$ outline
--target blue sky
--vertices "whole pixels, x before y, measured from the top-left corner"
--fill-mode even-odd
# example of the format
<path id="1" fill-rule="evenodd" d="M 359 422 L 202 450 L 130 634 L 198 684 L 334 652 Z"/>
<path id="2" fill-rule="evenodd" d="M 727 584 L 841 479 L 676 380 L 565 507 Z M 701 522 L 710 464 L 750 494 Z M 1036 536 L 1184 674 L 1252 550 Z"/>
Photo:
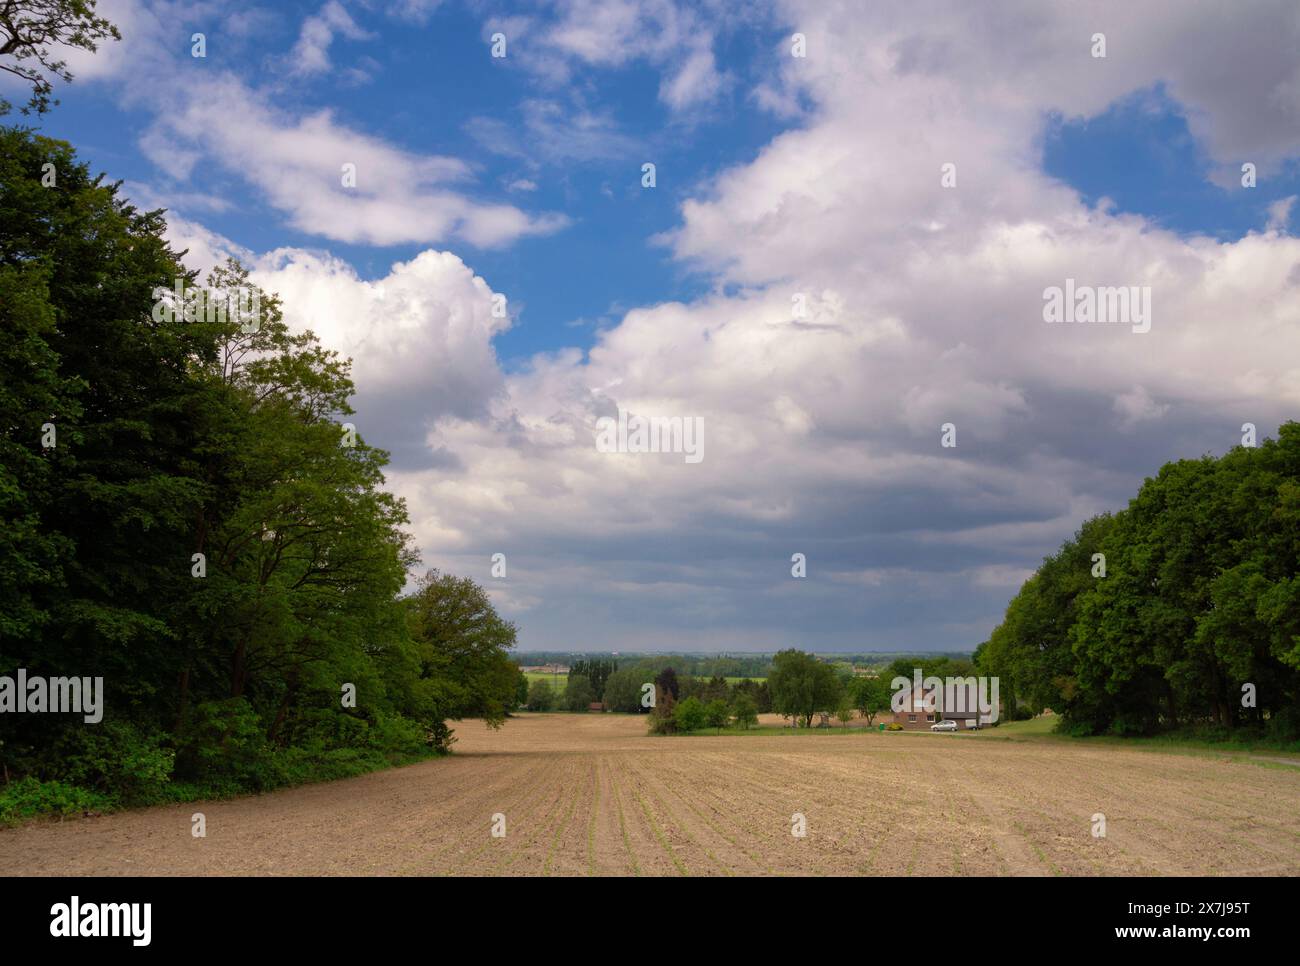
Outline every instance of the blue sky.
<path id="1" fill-rule="evenodd" d="M 1269 206 L 1300 191 L 1300 170 L 1292 160 L 1248 195 L 1211 181 L 1213 163 L 1191 132 L 1181 106 L 1159 85 L 1121 100 L 1096 117 L 1066 119 L 1056 115 L 1046 124 L 1043 157 L 1044 170 L 1077 190 L 1088 204 L 1095 205 L 1105 198 L 1113 202 L 1116 211 L 1143 215 L 1154 223 L 1182 233 L 1201 233 L 1231 241 L 1267 224 Z"/>
<path id="2" fill-rule="evenodd" d="M 520 305 L 515 324 L 496 344 L 507 366 L 546 349 L 591 343 L 595 330 L 632 306 L 696 297 L 708 289 L 709 279 L 677 263 L 655 237 L 677 225 L 678 204 L 724 167 L 751 159 L 786 123 L 747 101 L 744 78 L 774 59 L 781 35 L 772 22 L 741 25 L 718 40 L 717 49 L 738 82 L 701 112 L 678 117 L 657 98 L 661 72 L 637 61 L 579 79 L 571 91 L 539 91 L 535 77 L 510 59 L 490 57 L 490 15 L 452 3 L 441 5 L 423 22 L 385 18 L 354 4 L 350 16 L 367 37 L 353 40 L 336 32 L 328 49 L 333 66 L 307 83 L 288 82 L 277 88 L 277 102 L 307 113 L 328 108 L 344 123 L 412 152 L 456 156 L 473 163 L 475 196 L 564 214 L 571 221 L 559 240 L 551 236 L 472 251 L 475 270 L 488 278 L 510 278 L 511 299 Z M 226 70 L 249 80 L 283 75 L 304 21 L 322 9 L 319 3 L 281 5 L 266 12 L 255 38 L 233 37 L 203 14 L 167 23 L 163 41 L 184 52 L 194 31 L 205 29 L 207 57 L 178 57 L 176 83 Z M 130 109 L 102 87 L 75 84 L 61 93 L 62 105 L 45 126 L 51 134 L 67 137 L 117 177 L 153 185 L 162 173 L 137 145 L 154 116 L 147 105 Z M 318 245 L 319 239 L 267 216 L 255 191 L 228 174 L 206 182 L 205 189 L 232 203 L 231 210 L 204 216 L 205 226 L 253 250 Z M 600 119 L 604 146 L 599 153 L 556 158 L 534 148 L 519 128 L 526 103 L 545 93 L 558 110 L 581 105 Z M 418 243 L 380 246 L 333 244 L 329 248 L 369 279 L 382 277 L 394 260 L 410 259 L 422 249 Z M 650 160 L 660 169 L 657 191 L 641 189 L 641 164 Z M 516 141 L 508 149 L 483 143 L 495 124 Z"/>
<path id="3" fill-rule="evenodd" d="M 407 500 L 425 564 L 479 578 L 520 628 L 521 647 L 581 649 L 965 649 L 985 639 L 1023 578 L 1089 515 L 1120 507 L 1162 462 L 1235 446 L 1247 420 L 1268 435 L 1300 405 L 1300 253 L 1292 210 L 1300 188 L 1300 15 L 1291 3 L 1258 0 L 1245 18 L 1207 2 L 1052 6 L 1008 0 L 990 16 L 947 2 L 919 17 L 908 3 L 677 4 L 674 0 L 241 4 L 104 1 L 99 8 L 123 29 L 122 45 L 70 63 L 77 77 L 43 125 L 146 203 L 169 207 L 172 238 L 198 268 L 232 252 L 284 299 L 287 319 L 354 357 L 360 431 L 394 453 L 389 485 Z M 1154 307 L 1151 329 L 1045 324 L 1042 292 L 1071 278 L 1084 285 L 1148 287 Z M 706 457 L 598 452 L 597 421 L 619 411 L 703 421 Z M 207 57 L 189 56 L 192 32 L 206 33 Z M 356 189 L 338 183 L 342 163 L 357 164 Z M 491 316 L 492 293 L 508 297 L 509 318 Z M 1244 161 L 1258 165 L 1257 187 L 1240 184 Z M 940 446 L 940 426 L 957 426 L 957 447 Z M 644 162 L 657 165 L 655 189 L 640 186 Z M 489 55 L 496 31 L 507 36 L 506 58 Z M 1107 33 L 1107 57 L 1091 56 L 1095 32 Z M 507 578 L 489 571 L 496 552 L 509 558 Z M 791 575 L 792 554 L 807 556 L 808 576 Z M 940 182 L 944 163 L 956 165 L 956 185 Z"/>

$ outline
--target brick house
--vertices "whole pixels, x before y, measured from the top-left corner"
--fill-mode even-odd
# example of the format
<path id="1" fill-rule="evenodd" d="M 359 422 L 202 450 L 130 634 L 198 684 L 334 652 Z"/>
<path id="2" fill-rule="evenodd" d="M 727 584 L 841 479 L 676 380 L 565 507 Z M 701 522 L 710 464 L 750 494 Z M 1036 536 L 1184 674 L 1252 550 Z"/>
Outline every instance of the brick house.
<path id="1" fill-rule="evenodd" d="M 975 687 L 966 687 L 965 710 L 943 710 L 944 690 L 939 688 L 932 707 L 926 708 L 935 689 L 915 689 L 909 686 L 903 693 L 902 703 L 903 711 L 891 713 L 891 721 L 906 730 L 927 730 L 940 720 L 955 720 L 960 730 L 979 728 L 978 691 Z"/>
<path id="2" fill-rule="evenodd" d="M 939 719 L 935 710 L 927 710 L 928 699 L 933 690 L 915 689 L 909 686 L 903 693 L 900 706 L 905 710 L 892 713 L 891 723 L 900 725 L 906 730 L 926 730 Z"/>

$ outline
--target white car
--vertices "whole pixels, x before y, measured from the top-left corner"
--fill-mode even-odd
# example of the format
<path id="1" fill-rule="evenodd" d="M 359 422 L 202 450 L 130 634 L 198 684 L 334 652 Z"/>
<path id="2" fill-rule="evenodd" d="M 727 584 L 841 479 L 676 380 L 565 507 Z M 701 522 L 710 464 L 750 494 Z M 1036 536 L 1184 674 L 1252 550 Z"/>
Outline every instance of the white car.
<path id="1" fill-rule="evenodd" d="M 947 731 L 952 731 L 954 732 L 958 730 L 958 723 L 954 720 L 943 720 L 931 725 L 931 730 L 936 732 Z"/>

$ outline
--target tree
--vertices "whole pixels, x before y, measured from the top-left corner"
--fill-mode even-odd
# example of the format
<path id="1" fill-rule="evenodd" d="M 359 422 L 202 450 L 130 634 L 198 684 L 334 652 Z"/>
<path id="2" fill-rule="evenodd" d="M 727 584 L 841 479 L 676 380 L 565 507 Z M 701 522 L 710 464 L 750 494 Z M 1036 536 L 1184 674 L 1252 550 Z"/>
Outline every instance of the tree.
<path id="1" fill-rule="evenodd" d="M 641 705 L 642 682 L 649 682 L 649 674 L 630 668 L 616 670 L 606 680 L 603 700 L 608 710 L 633 713 L 649 710 Z"/>
<path id="2" fill-rule="evenodd" d="M 678 699 L 680 692 L 680 686 L 676 673 L 672 667 L 665 667 L 658 675 L 655 680 L 656 687 L 658 692 L 670 694 L 674 702 Z"/>
<path id="3" fill-rule="evenodd" d="M 0 715 L 0 763 L 12 777 L 62 781 L 128 802 L 161 799 L 174 778 L 200 793 L 266 789 L 306 775 L 323 777 L 448 750 L 454 739 L 446 721 L 479 716 L 496 727 L 520 701 L 520 673 L 507 656 L 516 634 L 475 583 L 430 571 L 409 597 L 399 596 L 417 557 L 405 532 L 406 507 L 383 486 L 387 455 L 342 426 L 353 390 L 349 362 L 323 347 L 311 332 L 289 332 L 274 294 L 258 291 L 236 261 L 214 270 L 203 287 L 165 242 L 162 212 L 140 212 L 77 160 L 70 146 L 21 129 L 0 128 L 0 509 L 0 668 L 25 667 L 32 675 L 105 677 L 105 728 L 77 727 L 70 715 Z M 251 297 L 252 318 L 216 311 L 233 292 Z M 58 171 L 55 185 L 41 183 L 46 163 Z"/>
<path id="4" fill-rule="evenodd" d="M 529 683 L 526 674 L 520 669 L 517 676 L 514 703 L 515 708 L 521 707 L 527 704 L 529 691 Z"/>
<path id="5" fill-rule="evenodd" d="M 716 700 L 721 700 L 725 703 L 730 698 L 730 690 L 724 677 L 720 675 L 714 675 L 700 688 L 699 695 L 700 699 L 705 702 Z"/>
<path id="6" fill-rule="evenodd" d="M 53 88 L 51 77 L 70 83 L 72 76 L 52 48 L 62 46 L 94 52 L 104 38 L 121 39 L 118 29 L 106 19 L 95 15 L 96 0 L 5 0 L 0 6 L 0 69 L 15 75 L 31 87 L 32 97 L 23 114 L 48 112 Z M 10 105 L 0 98 L 0 116 L 8 112 Z"/>
<path id="7" fill-rule="evenodd" d="M 736 695 L 732 707 L 732 713 L 736 725 L 743 729 L 748 729 L 758 724 L 758 718 L 754 699 L 748 694 L 743 692 Z"/>
<path id="8" fill-rule="evenodd" d="M 555 702 L 554 690 L 549 682 L 543 679 L 539 679 L 532 682 L 528 690 L 527 711 L 543 712 L 552 710 Z"/>
<path id="9" fill-rule="evenodd" d="M 705 704 L 704 711 L 705 723 L 710 727 L 714 727 L 720 731 L 728 723 L 730 716 L 730 710 L 726 701 L 721 698 L 715 698 Z"/>
<path id="10" fill-rule="evenodd" d="M 617 670 L 617 663 L 611 660 L 597 659 L 580 659 L 571 666 L 570 673 L 588 678 L 594 696 L 593 700 L 602 701 L 608 677 Z"/>
<path id="11" fill-rule="evenodd" d="M 811 655 L 793 649 L 782 651 L 775 655 L 768 683 L 771 690 L 773 708 L 779 713 L 803 720 L 804 727 L 811 727 L 812 718 L 818 711 L 832 711 L 838 704 L 840 684 L 831 666 L 821 662 Z"/>
<path id="12" fill-rule="evenodd" d="M 981 672 L 1002 677 L 1004 689 L 1033 711 L 1048 705 L 1062 714 L 1063 726 L 1077 733 L 1145 733 L 1193 724 L 1232 729 L 1248 724 L 1285 738 L 1300 732 L 1300 587 L 1295 576 L 1300 543 L 1300 424 L 1288 423 L 1258 447 L 1236 447 L 1223 456 L 1171 462 L 1145 482 L 1127 508 L 1112 516 L 1091 519 L 1038 569 L 1009 604 L 1005 618 L 978 652 Z M 1243 688 L 1254 695 L 1254 706 L 1243 700 Z"/>
<path id="13" fill-rule="evenodd" d="M 866 720 L 869 727 L 873 725 L 875 715 L 889 709 L 891 696 L 887 682 L 882 678 L 877 677 L 859 676 L 852 683 L 851 692 L 853 705 Z"/>
<path id="14" fill-rule="evenodd" d="M 571 712 L 587 712 L 591 703 L 595 701 L 595 692 L 588 678 L 583 675 L 570 673 L 568 678 L 564 695 L 564 707 Z"/>
<path id="15" fill-rule="evenodd" d="M 846 727 L 853 718 L 855 710 L 850 697 L 847 693 L 842 693 L 835 713 L 838 720 Z"/>
<path id="16" fill-rule="evenodd" d="M 705 726 L 708 720 L 705 706 L 696 697 L 689 697 L 676 705 L 674 716 L 677 729 L 682 732 L 693 732 Z"/>
<path id="17" fill-rule="evenodd" d="M 514 646 L 517 632 L 515 626 L 498 615 L 485 590 L 474 581 L 430 570 L 419 582 L 415 594 L 405 599 L 410 633 L 419 648 L 422 680 L 426 682 L 433 706 L 445 719 L 482 718 L 491 726 L 499 728 L 514 692 L 515 665 L 509 660 L 507 651 Z"/>
<path id="18" fill-rule="evenodd" d="M 210 437 L 204 415 L 225 406 L 200 373 L 215 356 L 213 327 L 176 319 L 152 324 L 153 288 L 191 277 L 162 237 L 165 226 L 158 212 L 142 214 L 77 160 L 70 146 L 17 128 L 0 128 L 0 316 L 1 414 L 5 418 L 0 470 L 0 667 L 25 667 L 32 673 L 100 676 L 117 681 L 109 713 L 143 704 L 150 712 L 150 728 L 167 715 L 157 696 L 171 694 L 179 629 L 173 618 L 193 583 L 189 576 L 193 520 L 205 489 L 194 459 Z M 44 715 L 0 722 L 5 755 L 39 754 L 63 736 L 80 741 L 57 716 Z M 42 166 L 50 162 L 59 173 L 57 187 L 42 186 Z"/>
<path id="19" fill-rule="evenodd" d="M 659 694 L 656 704 L 649 718 L 648 730 L 650 734 L 660 735 L 673 734 L 678 730 L 676 714 L 676 703 L 671 693 L 666 691 Z"/>

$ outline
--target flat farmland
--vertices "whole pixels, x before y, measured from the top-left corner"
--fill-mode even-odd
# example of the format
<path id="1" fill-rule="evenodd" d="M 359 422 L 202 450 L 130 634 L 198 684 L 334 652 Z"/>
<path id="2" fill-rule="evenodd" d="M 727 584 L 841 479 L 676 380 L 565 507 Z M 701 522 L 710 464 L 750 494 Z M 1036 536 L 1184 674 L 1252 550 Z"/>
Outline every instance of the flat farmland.
<path id="1" fill-rule="evenodd" d="M 370 775 L 238 799 L 154 808 L 0 831 L 0 854 L 7 874 L 708 875 L 1300 875 L 1300 768 L 1253 763 L 1238 756 L 1184 754 L 1055 740 L 866 732 L 798 735 L 647 737 L 643 718 L 618 715 L 524 715 L 493 732 L 477 722 L 460 722 L 455 756 Z M 191 815 L 206 816 L 207 837 L 191 837 Z M 1105 837 L 1093 837 L 1094 815 L 1105 816 Z M 796 813 L 806 821 L 806 835 L 792 835 Z M 494 816 L 504 816 L 504 836 L 493 837 Z"/>

